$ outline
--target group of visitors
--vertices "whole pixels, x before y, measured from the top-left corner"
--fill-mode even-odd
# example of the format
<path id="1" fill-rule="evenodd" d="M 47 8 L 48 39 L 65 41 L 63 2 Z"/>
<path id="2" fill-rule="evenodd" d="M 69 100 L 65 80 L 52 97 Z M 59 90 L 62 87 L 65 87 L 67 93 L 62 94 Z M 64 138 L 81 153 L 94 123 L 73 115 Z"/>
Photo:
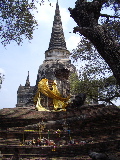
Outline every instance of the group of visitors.
<path id="1" fill-rule="evenodd" d="M 32 140 L 25 140 L 25 145 L 29 145 L 40 146 L 59 146 L 63 145 L 61 146 L 66 145 L 84 145 L 88 142 L 84 141 L 83 141 L 72 139 L 67 140 L 63 139 L 60 139 L 59 137 L 59 141 L 57 138 L 57 142 L 54 142 L 54 140 L 50 140 L 46 138 L 43 137 L 42 139 L 38 137 L 37 139 L 33 138 Z"/>
<path id="2" fill-rule="evenodd" d="M 37 139 L 33 138 L 32 140 L 25 140 L 25 144 L 28 145 L 42 146 L 46 146 L 51 145 L 49 146 L 55 145 L 54 141 L 53 140 L 49 140 L 49 139 L 43 137 L 42 139 L 38 137 Z"/>

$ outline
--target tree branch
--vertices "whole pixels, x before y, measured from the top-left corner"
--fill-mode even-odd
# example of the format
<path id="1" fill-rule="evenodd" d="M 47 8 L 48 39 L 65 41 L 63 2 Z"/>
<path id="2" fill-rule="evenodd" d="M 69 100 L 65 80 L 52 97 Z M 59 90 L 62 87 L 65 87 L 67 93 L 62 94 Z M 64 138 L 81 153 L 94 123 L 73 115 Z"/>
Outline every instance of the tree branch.
<path id="1" fill-rule="evenodd" d="M 107 102 L 112 103 L 111 100 L 114 100 L 112 99 L 120 97 L 120 95 L 119 94 L 115 94 L 114 96 L 107 98 L 103 99 L 105 98 L 99 98 L 98 101 L 103 101 Z"/>
<path id="2" fill-rule="evenodd" d="M 97 1 L 103 4 L 103 3 L 107 3 L 109 1 L 107 0 L 93 0 L 93 2 L 96 2 Z"/>
<path id="3" fill-rule="evenodd" d="M 101 17 L 112 18 L 120 18 L 119 16 L 113 16 L 105 14 L 100 14 Z"/>

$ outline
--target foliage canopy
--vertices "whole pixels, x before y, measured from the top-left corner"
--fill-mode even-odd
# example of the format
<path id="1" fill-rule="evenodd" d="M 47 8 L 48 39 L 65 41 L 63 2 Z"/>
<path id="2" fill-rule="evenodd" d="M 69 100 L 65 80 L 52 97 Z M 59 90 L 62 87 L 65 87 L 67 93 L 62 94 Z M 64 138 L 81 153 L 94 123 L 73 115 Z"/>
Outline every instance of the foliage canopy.
<path id="1" fill-rule="evenodd" d="M 0 34 L 1 42 L 5 47 L 8 43 L 9 45 L 11 41 L 15 41 L 19 46 L 23 40 L 23 38 L 26 38 L 30 40 L 33 38 L 33 32 L 37 27 L 37 22 L 32 11 L 35 10 L 37 11 L 36 4 L 37 3 L 41 4 L 45 2 L 42 0 L 39 1 L 35 0 L 0 0 Z"/>

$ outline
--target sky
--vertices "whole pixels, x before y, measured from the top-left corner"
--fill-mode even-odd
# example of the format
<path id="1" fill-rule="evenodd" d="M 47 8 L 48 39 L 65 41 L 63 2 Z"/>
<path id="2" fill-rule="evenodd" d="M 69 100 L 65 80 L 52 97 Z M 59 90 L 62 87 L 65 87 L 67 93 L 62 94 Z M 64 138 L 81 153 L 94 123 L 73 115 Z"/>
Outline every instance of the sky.
<path id="1" fill-rule="evenodd" d="M 36 82 L 38 70 L 40 65 L 42 64 L 45 58 L 44 52 L 45 54 L 45 52 L 48 48 L 51 35 L 54 17 L 56 4 L 56 0 L 51 0 L 52 6 L 54 7 L 51 7 L 48 2 L 47 4 L 41 6 L 37 5 L 38 9 L 38 13 L 34 12 L 36 18 L 38 22 L 38 27 L 39 28 L 34 31 L 33 38 L 30 42 L 26 39 L 23 40 L 22 46 L 18 46 L 15 42 L 13 42 L 9 45 L 6 46 L 6 48 L 0 44 L 0 73 L 1 73 L 5 74 L 5 78 L 3 82 L 2 87 L 0 90 L 0 109 L 5 108 L 14 108 L 17 102 L 17 91 L 20 84 L 24 86 L 25 84 L 28 72 L 29 70 L 30 78 L 30 82 L 31 86 L 34 86 Z M 80 40 L 80 36 L 77 34 L 72 33 L 73 29 L 76 25 L 74 21 L 70 16 L 68 9 L 69 7 L 74 8 L 76 0 L 68 1 L 63 0 L 59 0 L 60 11 L 62 22 L 67 48 L 70 51 L 75 48 Z"/>
<path id="2" fill-rule="evenodd" d="M 11 42 L 11 44 L 6 46 L 6 49 L 1 43 L 0 46 L 0 73 L 1 73 L 5 74 L 5 78 L 3 82 L 2 87 L 0 90 L 0 109 L 5 108 L 12 108 L 16 107 L 17 99 L 17 91 L 20 84 L 24 86 L 25 84 L 28 72 L 29 70 L 30 79 L 30 83 L 33 87 L 36 83 L 37 75 L 39 67 L 43 62 L 45 58 L 44 52 L 45 54 L 45 52 L 48 48 L 50 40 L 52 29 L 55 11 L 56 3 L 57 0 L 51 0 L 52 6 L 54 7 L 51 7 L 48 2 L 47 4 L 41 6 L 37 5 L 38 9 L 38 13 L 34 12 L 36 18 L 38 22 L 38 29 L 34 30 L 33 38 L 30 42 L 26 39 L 23 40 L 22 46 L 18 46 L 15 42 Z M 74 8 L 76 0 L 59 0 L 60 11 L 62 22 L 67 48 L 70 51 L 76 48 L 78 43 L 79 43 L 81 37 L 77 34 L 73 34 L 73 28 L 77 25 L 74 21 L 70 16 L 68 9 L 69 7 Z"/>

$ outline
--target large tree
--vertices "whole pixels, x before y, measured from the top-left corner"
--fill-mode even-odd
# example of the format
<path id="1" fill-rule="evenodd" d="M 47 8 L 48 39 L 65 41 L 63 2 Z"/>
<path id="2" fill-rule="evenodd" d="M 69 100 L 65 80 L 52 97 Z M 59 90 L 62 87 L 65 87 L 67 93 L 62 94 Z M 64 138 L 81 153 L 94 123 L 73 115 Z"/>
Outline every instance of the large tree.
<path id="1" fill-rule="evenodd" d="M 113 18 L 119 21 L 119 18 L 118 11 L 120 5 L 119 0 L 93 0 L 90 2 L 89 2 L 85 0 L 77 0 L 76 3 L 75 8 L 73 9 L 69 8 L 70 13 L 72 18 L 74 19 L 78 26 L 74 28 L 74 33 L 78 32 L 85 37 L 90 40 L 95 47 L 99 53 L 109 66 L 111 68 L 112 72 L 118 83 L 120 86 L 120 47 L 119 43 L 115 40 L 114 36 L 111 36 L 109 31 L 106 26 L 108 25 L 103 25 L 98 22 L 99 18 L 102 17 L 106 17 L 106 24 L 109 23 L 110 19 Z M 104 6 L 109 6 L 113 8 L 115 12 L 115 15 L 113 16 L 105 14 L 101 14 L 101 11 Z M 118 26 L 119 24 L 119 22 L 118 21 Z"/>

